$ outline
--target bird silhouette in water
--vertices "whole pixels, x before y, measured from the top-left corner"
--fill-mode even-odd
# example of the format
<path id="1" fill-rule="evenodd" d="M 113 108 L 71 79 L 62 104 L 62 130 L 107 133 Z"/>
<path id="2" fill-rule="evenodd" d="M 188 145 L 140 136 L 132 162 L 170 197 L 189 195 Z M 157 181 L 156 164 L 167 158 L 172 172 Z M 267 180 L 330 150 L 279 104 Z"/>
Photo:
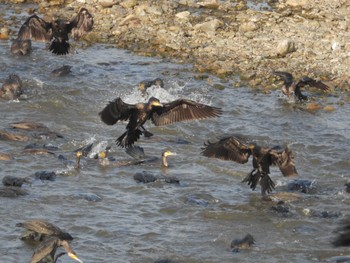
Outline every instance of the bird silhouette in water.
<path id="1" fill-rule="evenodd" d="M 119 121 L 129 121 L 126 127 L 126 131 L 117 139 L 117 145 L 123 147 L 128 147 L 134 144 L 140 137 L 143 133 L 147 137 L 154 135 L 143 127 L 147 120 L 151 120 L 156 126 L 166 125 L 182 121 L 205 119 L 212 117 L 219 117 L 222 113 L 220 108 L 213 107 L 185 99 L 179 99 L 172 102 L 162 104 L 157 98 L 151 97 L 148 102 L 144 103 L 130 104 L 123 102 L 121 98 L 118 98 L 108 104 L 99 114 L 102 121 L 108 125 L 113 125 Z"/>
<path id="2" fill-rule="evenodd" d="M 213 143 L 208 141 L 203 149 L 202 154 L 207 157 L 228 160 L 243 164 L 248 162 L 250 156 L 253 156 L 253 170 L 241 182 L 247 182 L 250 188 L 254 190 L 260 181 L 261 187 L 261 192 L 263 196 L 270 192 L 274 189 L 275 184 L 270 177 L 270 166 L 277 165 L 284 176 L 293 176 L 298 175 L 295 167 L 294 158 L 291 151 L 287 146 L 284 150 L 280 146 L 272 147 L 263 147 L 259 146 L 255 143 L 246 143 L 243 138 L 236 136 L 230 136 Z"/>
<path id="3" fill-rule="evenodd" d="M 304 101 L 308 100 L 308 97 L 301 92 L 301 88 L 308 86 L 315 87 L 321 90 L 325 91 L 329 90 L 329 86 L 320 81 L 315 80 L 306 76 L 303 77 L 297 80 L 294 79 L 293 75 L 287 72 L 275 71 L 274 70 L 273 74 L 280 77 L 283 80 L 284 84 L 282 87 L 282 93 L 288 97 L 290 99 L 293 95 L 294 96 L 301 101 L 306 100 Z"/>
<path id="4" fill-rule="evenodd" d="M 53 17 L 51 22 L 47 22 L 41 18 L 36 15 L 30 16 L 21 27 L 18 34 L 18 38 L 13 43 L 18 43 L 18 41 L 29 40 L 44 42 L 50 42 L 49 49 L 52 53 L 59 55 L 64 55 L 69 53 L 70 49 L 69 39 L 68 35 L 70 32 L 72 36 L 76 41 L 92 29 L 94 23 L 93 18 L 86 8 L 81 8 L 77 15 L 69 21 L 59 18 Z"/>

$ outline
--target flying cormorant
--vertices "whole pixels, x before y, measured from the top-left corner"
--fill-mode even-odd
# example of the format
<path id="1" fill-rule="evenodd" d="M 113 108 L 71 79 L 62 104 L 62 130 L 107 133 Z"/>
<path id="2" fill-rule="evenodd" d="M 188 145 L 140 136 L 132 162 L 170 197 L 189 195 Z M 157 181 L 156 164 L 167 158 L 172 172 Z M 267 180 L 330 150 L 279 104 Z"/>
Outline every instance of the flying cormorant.
<path id="1" fill-rule="evenodd" d="M 141 134 L 144 134 L 149 137 L 153 135 L 144 128 L 143 125 L 147 120 L 151 119 L 156 126 L 172 124 L 172 123 L 177 122 L 198 119 L 203 119 L 220 116 L 222 112 L 220 108 L 213 107 L 185 99 L 179 99 L 169 103 L 161 104 L 159 100 L 153 97 L 151 97 L 147 103 L 138 103 L 134 105 L 125 103 L 119 98 L 116 99 L 108 104 L 99 114 L 102 121 L 108 125 L 112 125 L 120 121 L 129 121 L 126 127 L 127 131 L 120 136 L 117 140 L 117 145 L 124 147 L 128 147 L 134 144 L 134 142 L 138 140 Z"/>
<path id="2" fill-rule="evenodd" d="M 49 50 L 58 55 L 64 55 L 69 53 L 70 49 L 69 39 L 68 34 L 71 33 L 73 38 L 77 40 L 92 29 L 94 23 L 93 18 L 86 8 L 81 8 L 76 16 L 69 21 L 54 17 L 51 22 L 47 22 L 41 18 L 36 15 L 31 15 L 21 27 L 18 34 L 18 40 L 31 40 L 43 42 L 50 42 Z"/>
<path id="3" fill-rule="evenodd" d="M 325 91 L 329 90 L 329 88 L 327 85 L 320 81 L 315 80 L 306 76 L 301 78 L 297 80 L 294 79 L 293 75 L 287 72 L 274 71 L 273 74 L 278 76 L 283 80 L 284 84 L 282 87 L 282 91 L 284 95 L 285 95 L 289 98 L 294 95 L 297 98 L 301 101 L 303 100 L 307 100 L 308 98 L 307 96 L 302 94 L 301 92 L 301 88 L 308 85 L 319 89 Z"/>
<path id="4" fill-rule="evenodd" d="M 262 196 L 266 196 L 266 192 L 270 193 L 274 189 L 275 184 L 269 176 L 270 172 L 270 165 L 277 165 L 284 176 L 292 176 L 297 175 L 297 173 L 294 162 L 294 158 L 290 149 L 287 147 L 283 150 L 280 146 L 272 147 L 273 148 L 259 146 L 255 143 L 247 143 L 242 140 L 244 139 L 234 136 L 230 136 L 222 139 L 217 142 L 212 143 L 210 142 L 205 143 L 205 147 L 203 149 L 202 154 L 207 157 L 233 161 L 242 164 L 246 163 L 251 155 L 253 156 L 253 169 L 242 182 L 247 182 L 250 188 L 254 190 L 259 182 L 260 180 Z"/>

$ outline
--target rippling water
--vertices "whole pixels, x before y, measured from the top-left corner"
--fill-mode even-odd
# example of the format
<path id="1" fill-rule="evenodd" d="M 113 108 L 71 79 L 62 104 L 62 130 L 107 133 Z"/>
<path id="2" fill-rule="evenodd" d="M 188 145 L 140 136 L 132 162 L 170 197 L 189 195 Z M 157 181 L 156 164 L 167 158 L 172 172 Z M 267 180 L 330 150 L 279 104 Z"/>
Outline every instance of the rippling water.
<path id="1" fill-rule="evenodd" d="M 14 161 L 1 162 L 0 176 L 10 175 L 31 178 L 32 183 L 24 186 L 30 195 L 14 199 L 2 198 L 0 206 L 1 234 L 0 251 L 3 262 L 28 262 L 34 249 L 19 240 L 21 230 L 15 227 L 16 223 L 37 218 L 45 219 L 65 229 L 75 237 L 72 245 L 83 262 L 150 262 L 162 258 L 170 258 L 183 262 L 323 262 L 329 257 L 346 253 L 346 249 L 332 247 L 330 243 L 341 220 L 348 215 L 349 197 L 344 191 L 350 165 L 348 95 L 338 93 L 323 97 L 313 94 L 322 105 L 335 105 L 336 111 L 307 111 L 303 105 L 294 105 L 280 98 L 278 90 L 266 94 L 248 87 L 234 88 L 236 80 L 224 81 L 210 75 L 204 76 L 193 73 L 191 65 L 175 64 L 163 59 L 137 56 L 129 52 L 104 45 L 94 45 L 86 49 L 77 42 L 77 53 L 66 56 L 56 56 L 44 50 L 44 45 L 35 43 L 33 53 L 28 57 L 15 57 L 9 54 L 10 41 L 0 41 L 0 78 L 3 79 L 12 73 L 18 74 L 24 82 L 25 98 L 18 101 L 0 101 L 1 129 L 9 129 L 9 123 L 25 120 L 37 121 L 62 134 L 64 138 L 41 140 L 31 138 L 29 142 L 0 141 L 0 151 L 14 155 Z M 128 167 L 101 167 L 92 159 L 85 159 L 80 171 L 66 166 L 54 155 L 33 155 L 22 152 L 28 143 L 49 143 L 60 148 L 59 152 L 74 161 L 73 150 L 91 142 L 100 147 L 108 144 L 112 145 L 112 155 L 119 160 L 130 159 L 121 148 L 117 148 L 114 141 L 125 130 L 125 125 L 106 126 L 100 121 L 98 113 L 109 101 L 119 96 L 131 103 L 146 100 L 137 89 L 139 81 L 161 77 L 165 82 L 165 90 L 154 87 L 149 90 L 149 96 L 159 97 L 161 101 L 170 101 L 179 98 L 186 98 L 224 108 L 224 113 L 221 118 L 183 123 L 162 127 L 146 126 L 154 135 L 151 139 L 141 138 L 138 143 L 149 156 L 159 156 L 166 147 L 178 153 L 177 157 L 169 157 L 170 168 L 163 172 L 159 165 L 143 165 Z M 240 182 L 251 168 L 251 164 L 241 165 L 232 162 L 206 158 L 200 155 L 200 148 L 205 140 L 214 140 L 226 133 L 238 133 L 248 135 L 262 145 L 288 144 L 294 152 L 300 178 L 313 181 L 317 191 L 311 194 L 299 194 L 299 198 L 287 202 L 291 212 L 279 215 L 270 208 L 274 203 L 260 200 L 260 189 L 253 191 Z M 138 184 L 133 179 L 133 174 L 141 171 L 177 176 L 181 181 L 180 185 L 162 183 Z M 229 249 L 232 239 L 243 237 L 247 233 L 251 233 L 257 242 L 250 250 L 233 253 Z M 277 168 L 273 168 L 271 178 L 278 183 L 274 193 L 286 191 L 289 178 L 283 178 Z M 35 180 L 34 173 L 42 170 L 59 172 L 55 181 Z M 72 74 L 58 79 L 49 72 L 63 65 L 72 65 Z M 341 213 L 340 217 L 325 218 L 310 215 L 307 209 L 320 212 Z M 68 257 L 62 257 L 59 262 L 72 262 Z M 215 89 L 219 83 L 223 89 Z"/>

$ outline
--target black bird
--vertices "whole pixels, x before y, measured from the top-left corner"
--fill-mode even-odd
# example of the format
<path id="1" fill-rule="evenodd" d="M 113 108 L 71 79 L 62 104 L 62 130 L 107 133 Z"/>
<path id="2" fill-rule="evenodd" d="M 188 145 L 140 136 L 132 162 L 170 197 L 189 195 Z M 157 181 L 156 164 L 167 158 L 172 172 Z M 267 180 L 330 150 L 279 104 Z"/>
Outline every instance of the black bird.
<path id="1" fill-rule="evenodd" d="M 18 75 L 14 74 L 12 74 L 8 76 L 8 77 L 4 82 L 1 89 L 0 90 L 0 97 L 2 98 L 11 100 L 19 98 L 22 93 L 23 95 L 22 82 Z"/>
<path id="2" fill-rule="evenodd" d="M 295 80 L 292 74 L 285 72 L 276 71 L 272 73 L 278 76 L 283 80 L 284 84 L 282 87 L 282 91 L 284 95 L 285 95 L 289 98 L 294 95 L 297 98 L 301 101 L 303 100 L 307 100 L 308 98 L 307 96 L 302 94 L 301 92 L 301 88 L 308 85 L 309 86 L 315 87 L 321 90 L 326 91 L 330 89 L 327 85 L 320 81 L 315 80 L 306 76 L 303 77 L 297 80 Z"/>
<path id="3" fill-rule="evenodd" d="M 22 40 L 17 38 L 12 42 L 11 49 L 11 53 L 15 55 L 28 55 L 31 51 L 32 47 L 31 40 L 29 39 Z"/>
<path id="4" fill-rule="evenodd" d="M 152 86 L 157 86 L 161 88 L 164 88 L 164 83 L 162 79 L 158 78 L 157 78 L 153 80 L 145 80 L 141 82 L 140 82 L 138 86 L 140 91 L 144 94 L 146 93 L 147 88 L 150 88 Z"/>
<path id="5" fill-rule="evenodd" d="M 44 220 L 30 220 L 25 222 L 16 224 L 17 227 L 22 227 L 26 229 L 26 232 L 22 235 L 21 239 L 24 240 L 30 240 L 41 241 L 48 237 L 54 236 L 62 240 L 73 240 L 73 237 L 68 233 L 60 229 L 59 227 Z"/>
<path id="6" fill-rule="evenodd" d="M 297 173 L 294 162 L 294 158 L 290 149 L 287 147 L 283 150 L 280 146 L 272 147 L 273 148 L 259 146 L 254 143 L 246 143 L 243 138 L 241 138 L 234 136 L 228 136 L 214 143 L 208 141 L 203 149 L 202 154 L 207 157 L 233 161 L 242 164 L 246 163 L 251 155 L 253 156 L 253 169 L 242 182 L 247 182 L 250 188 L 254 190 L 259 182 L 260 180 L 262 196 L 266 196 L 266 192 L 270 193 L 274 189 L 275 184 L 269 176 L 270 172 L 270 165 L 277 165 L 284 176 L 292 176 L 297 175 Z"/>
<path id="7" fill-rule="evenodd" d="M 83 263 L 83 261 L 78 258 L 76 254 L 70 246 L 68 242 L 66 240 L 62 240 L 56 237 L 50 237 L 39 244 L 31 258 L 30 263 L 38 263 L 45 258 L 49 256 L 51 259 L 49 260 L 56 262 L 58 257 L 59 257 L 65 254 L 66 253 L 61 253 L 56 256 L 55 256 L 57 248 L 59 247 L 63 247 L 67 253 L 68 256 L 77 261 L 81 263 Z"/>
<path id="8" fill-rule="evenodd" d="M 172 123 L 177 122 L 198 119 L 203 119 L 220 116 L 222 112 L 220 108 L 213 107 L 195 102 L 190 100 L 183 99 L 179 99 L 169 103 L 161 104 L 159 100 L 153 97 L 151 97 L 147 103 L 138 103 L 134 105 L 125 103 L 119 98 L 116 99 L 108 104 L 99 114 L 102 121 L 108 125 L 112 125 L 120 121 L 129 121 L 126 127 L 127 131 L 120 136 L 117 140 L 117 145 L 124 147 L 128 147 L 138 140 L 141 134 L 143 134 L 148 137 L 153 135 L 144 128 L 143 126 L 146 121 L 150 119 L 156 126 L 172 124 Z"/>
<path id="9" fill-rule="evenodd" d="M 49 50 L 55 54 L 60 55 L 64 55 L 69 53 L 70 49 L 69 39 L 68 34 L 71 33 L 72 37 L 77 40 L 92 29 L 94 23 L 93 18 L 86 8 L 81 8 L 77 15 L 69 21 L 54 17 L 51 22 L 47 22 L 41 18 L 36 15 L 31 15 L 21 27 L 18 34 L 18 40 L 31 40 L 43 42 L 50 42 Z"/>
<path id="10" fill-rule="evenodd" d="M 126 153 L 131 156 L 135 159 L 138 160 L 139 163 L 150 163 L 155 162 L 159 160 L 159 158 L 155 157 L 147 157 L 144 152 L 144 150 L 142 147 L 136 146 L 131 146 L 126 149 Z M 176 153 L 170 151 L 170 150 L 166 150 L 162 152 L 162 160 L 161 162 L 163 167 L 168 167 L 167 157 L 172 155 L 176 155 Z"/>

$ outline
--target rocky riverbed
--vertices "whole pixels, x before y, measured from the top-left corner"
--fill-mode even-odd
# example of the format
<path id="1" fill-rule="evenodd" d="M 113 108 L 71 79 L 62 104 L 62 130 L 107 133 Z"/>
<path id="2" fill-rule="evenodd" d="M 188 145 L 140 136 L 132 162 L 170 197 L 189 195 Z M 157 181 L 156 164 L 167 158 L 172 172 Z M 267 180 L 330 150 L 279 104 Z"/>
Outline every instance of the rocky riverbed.
<path id="1" fill-rule="evenodd" d="M 84 38 L 90 43 L 99 42 L 114 44 L 118 47 L 130 50 L 148 56 L 161 56 L 175 59 L 179 62 L 192 63 L 198 72 L 210 72 L 228 78 L 239 74 L 243 83 L 266 90 L 276 87 L 275 83 L 276 79 L 271 75 L 272 70 L 288 71 L 299 77 L 306 75 L 325 81 L 334 88 L 349 90 L 350 43 L 350 23 L 350 3 L 346 0 L 270 0 L 270 2 L 258 2 L 241 0 L 231 1 L 201 0 L 179 0 L 175 1 L 165 0 L 80 0 L 76 1 L 55 0 L 51 1 L 38 1 L 38 10 L 28 10 L 29 13 L 35 11 L 49 16 L 55 13 L 70 17 L 84 5 L 94 15 L 95 23 L 94 30 Z M 5 26 L 20 26 L 20 21 L 14 19 L 10 21 L 2 21 Z M 22 9 L 23 0 L 9 1 L 16 4 L 15 8 Z M 14 37 L 17 33 L 14 29 L 9 36 Z"/>

